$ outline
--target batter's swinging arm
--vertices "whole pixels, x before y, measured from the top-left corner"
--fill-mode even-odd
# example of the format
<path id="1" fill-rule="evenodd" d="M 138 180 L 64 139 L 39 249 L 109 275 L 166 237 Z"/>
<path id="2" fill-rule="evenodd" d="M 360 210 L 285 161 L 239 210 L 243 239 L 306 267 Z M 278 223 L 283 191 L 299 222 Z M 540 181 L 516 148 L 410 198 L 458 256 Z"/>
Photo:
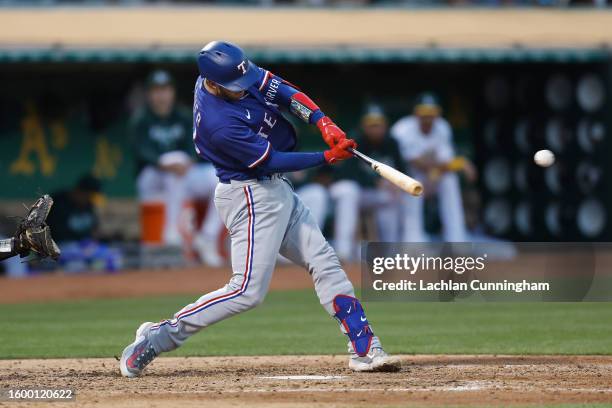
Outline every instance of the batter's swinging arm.
<path id="1" fill-rule="evenodd" d="M 372 169 L 382 177 L 386 179 L 401 189 L 414 196 L 420 196 L 423 191 L 423 187 L 421 183 L 394 168 L 373 159 L 355 149 L 349 148 L 348 151 L 361 160 L 370 165 Z"/>

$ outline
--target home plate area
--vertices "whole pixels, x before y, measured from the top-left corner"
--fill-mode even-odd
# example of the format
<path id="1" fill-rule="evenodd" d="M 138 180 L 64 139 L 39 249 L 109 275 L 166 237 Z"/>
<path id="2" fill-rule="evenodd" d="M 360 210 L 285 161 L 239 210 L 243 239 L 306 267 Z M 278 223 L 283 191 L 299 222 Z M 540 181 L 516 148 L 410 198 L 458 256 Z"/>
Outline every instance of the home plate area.
<path id="1" fill-rule="evenodd" d="M 347 369 L 347 356 L 253 356 L 231 357 L 162 357 L 153 362 L 143 377 L 132 379 L 121 378 L 115 359 L 0 360 L 0 384 L 5 388 L 71 388 L 75 390 L 78 406 L 112 407 L 199 406 L 208 403 L 218 408 L 234 406 L 279 407 L 356 406 L 391 405 L 395 406 L 486 405 L 508 405 L 612 402 L 612 356 L 426 356 L 402 355 L 403 369 L 396 373 L 352 373 Z M 45 406 L 65 406 L 65 403 L 45 403 Z M 7 402 L 0 401 L 0 406 L 8 406 Z"/>

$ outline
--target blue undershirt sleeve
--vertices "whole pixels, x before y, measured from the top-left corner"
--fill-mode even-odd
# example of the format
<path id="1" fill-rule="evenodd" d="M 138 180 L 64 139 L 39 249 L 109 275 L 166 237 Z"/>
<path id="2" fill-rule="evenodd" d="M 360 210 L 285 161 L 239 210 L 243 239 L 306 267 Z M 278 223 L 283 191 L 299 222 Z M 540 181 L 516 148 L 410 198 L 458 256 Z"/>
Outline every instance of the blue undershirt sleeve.
<path id="1" fill-rule="evenodd" d="M 271 150 L 268 155 L 267 159 L 258 166 L 261 169 L 270 173 L 280 173 L 297 171 L 319 166 L 326 162 L 323 152 L 282 152 Z"/>

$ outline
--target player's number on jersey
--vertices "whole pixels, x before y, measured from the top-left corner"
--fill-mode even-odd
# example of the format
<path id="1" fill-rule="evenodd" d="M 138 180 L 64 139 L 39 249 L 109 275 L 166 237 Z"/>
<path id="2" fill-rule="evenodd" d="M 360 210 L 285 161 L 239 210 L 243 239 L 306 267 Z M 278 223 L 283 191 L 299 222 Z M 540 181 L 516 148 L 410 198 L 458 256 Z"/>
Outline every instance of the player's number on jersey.
<path id="1" fill-rule="evenodd" d="M 201 120 L 201 116 L 200 112 L 197 112 L 195 123 L 195 126 L 193 132 L 193 138 L 195 141 L 197 134 L 197 128 L 199 127 Z"/>
<path id="2" fill-rule="evenodd" d="M 199 111 L 196 116 L 194 129 L 193 130 L 193 138 L 195 150 L 198 155 L 202 153 L 195 142 L 197 137 L 197 129 L 199 126 L 201 119 L 201 115 Z"/>

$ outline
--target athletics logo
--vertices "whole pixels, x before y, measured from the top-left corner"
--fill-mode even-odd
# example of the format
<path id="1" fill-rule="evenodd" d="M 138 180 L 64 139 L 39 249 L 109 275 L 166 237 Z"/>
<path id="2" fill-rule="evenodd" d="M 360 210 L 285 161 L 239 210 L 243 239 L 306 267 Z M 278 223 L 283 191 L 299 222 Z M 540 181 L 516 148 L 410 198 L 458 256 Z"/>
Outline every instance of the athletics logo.
<path id="1" fill-rule="evenodd" d="M 246 63 L 247 61 L 245 60 L 238 64 L 237 67 L 240 71 L 241 70 L 243 75 L 246 74 L 247 70 Z"/>

